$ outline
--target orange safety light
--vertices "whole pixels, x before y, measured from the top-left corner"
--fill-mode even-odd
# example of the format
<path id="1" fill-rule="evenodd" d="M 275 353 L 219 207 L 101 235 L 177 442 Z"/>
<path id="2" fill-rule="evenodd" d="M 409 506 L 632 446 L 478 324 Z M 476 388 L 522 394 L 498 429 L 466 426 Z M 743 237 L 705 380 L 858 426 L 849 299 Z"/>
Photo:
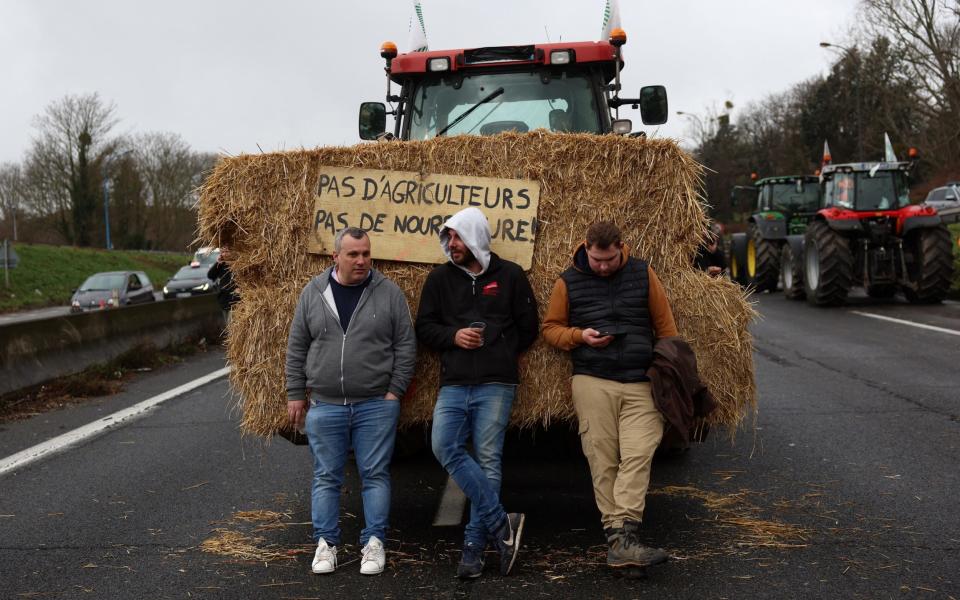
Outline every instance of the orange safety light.
<path id="1" fill-rule="evenodd" d="M 398 53 L 397 47 L 395 43 L 391 41 L 386 41 L 381 45 L 380 50 L 380 54 L 382 58 L 390 60 L 396 57 Z"/>
<path id="2" fill-rule="evenodd" d="M 750 180 L 752 181 L 756 181 L 759 179 L 759 175 L 755 172 L 752 172 L 750 175 Z"/>
<path id="3" fill-rule="evenodd" d="M 908 150 L 908 157 L 911 159 L 915 159 L 919 156 L 919 152 L 917 148 L 911 146 Z"/>
<path id="4" fill-rule="evenodd" d="M 821 171 L 820 169 L 816 169 L 814 172 L 814 176 L 820 177 L 819 176 L 821 175 Z"/>
<path id="5" fill-rule="evenodd" d="M 614 28 L 610 34 L 609 41 L 612 46 L 618 47 L 624 45 L 627 41 L 627 35 L 625 31 L 621 28 Z"/>

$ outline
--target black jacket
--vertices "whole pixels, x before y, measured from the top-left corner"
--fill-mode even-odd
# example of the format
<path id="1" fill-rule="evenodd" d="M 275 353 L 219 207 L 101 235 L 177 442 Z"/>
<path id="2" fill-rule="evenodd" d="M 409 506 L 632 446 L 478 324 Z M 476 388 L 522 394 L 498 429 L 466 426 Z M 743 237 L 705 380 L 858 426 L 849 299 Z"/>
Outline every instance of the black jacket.
<path id="1" fill-rule="evenodd" d="M 528 280 L 520 266 L 492 254 L 489 268 L 475 279 L 459 267 L 450 262 L 437 266 L 428 276 L 422 291 L 415 326 L 417 336 L 421 344 L 440 353 L 441 365 L 440 385 L 474 385 L 486 383 L 518 384 L 518 356 L 530 347 L 537 338 L 539 327 L 536 301 Z M 484 345 L 477 349 L 466 350 L 454 345 L 455 332 L 475 321 L 485 321 Z"/>
<path id="2" fill-rule="evenodd" d="M 232 273 L 226 262 L 219 260 L 208 270 L 207 277 L 216 283 L 218 287 L 217 300 L 223 310 L 227 311 L 231 310 L 232 306 L 239 301 L 239 297 L 237 293 Z"/>

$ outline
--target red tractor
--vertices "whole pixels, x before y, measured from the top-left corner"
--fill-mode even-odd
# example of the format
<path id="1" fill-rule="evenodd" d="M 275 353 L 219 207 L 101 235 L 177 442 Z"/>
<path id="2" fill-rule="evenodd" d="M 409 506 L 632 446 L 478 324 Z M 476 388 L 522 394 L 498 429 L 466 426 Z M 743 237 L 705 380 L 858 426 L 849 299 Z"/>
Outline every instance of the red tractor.
<path id="1" fill-rule="evenodd" d="M 818 306 L 843 304 L 852 286 L 863 286 L 871 297 L 890 298 L 901 289 L 910 303 L 937 303 L 944 299 L 951 285 L 953 266 L 951 237 L 936 210 L 929 206 L 910 205 L 908 194 L 908 178 L 912 162 L 880 162 L 825 165 L 820 176 L 823 208 L 817 212 L 806 229 L 802 243 L 792 249 L 791 260 L 800 259 L 803 273 L 804 291 L 808 302 Z M 792 270 L 799 265 L 783 265 Z"/>

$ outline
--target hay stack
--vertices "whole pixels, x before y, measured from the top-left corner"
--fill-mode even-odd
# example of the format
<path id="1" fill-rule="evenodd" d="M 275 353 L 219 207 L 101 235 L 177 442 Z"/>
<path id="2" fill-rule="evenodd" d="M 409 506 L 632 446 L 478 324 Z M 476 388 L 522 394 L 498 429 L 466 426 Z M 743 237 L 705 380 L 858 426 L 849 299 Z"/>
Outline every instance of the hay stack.
<path id="1" fill-rule="evenodd" d="M 234 311 L 228 337 L 228 358 L 233 367 L 230 380 L 242 399 L 244 431 L 269 437 L 285 425 L 284 361 L 287 333 L 299 292 L 308 280 L 330 264 L 330 258 L 306 253 L 320 165 L 535 180 L 541 183 L 538 231 L 530 279 L 543 315 L 556 277 L 570 264 L 571 251 L 594 220 L 611 219 L 620 225 L 633 254 L 647 259 L 660 275 L 672 304 L 679 331 L 696 349 L 702 375 L 721 405 L 711 421 L 734 429 L 756 405 L 750 335 L 746 329 L 754 314 L 737 285 L 691 270 L 692 258 L 707 223 L 698 198 L 702 168 L 671 141 L 602 136 L 534 132 L 522 134 L 509 133 L 491 137 L 456 137 L 417 142 L 390 142 L 222 159 L 200 192 L 200 239 L 215 245 L 230 244 L 234 257 L 231 266 L 242 300 Z M 513 409 L 512 424 L 521 427 L 572 419 L 569 357 L 539 341 L 523 360 L 520 389 Z M 414 388 L 403 401 L 402 426 L 430 420 L 438 383 L 438 359 L 421 349 Z M 374 265 L 402 287 L 415 314 L 422 284 L 432 265 L 378 261 Z"/>

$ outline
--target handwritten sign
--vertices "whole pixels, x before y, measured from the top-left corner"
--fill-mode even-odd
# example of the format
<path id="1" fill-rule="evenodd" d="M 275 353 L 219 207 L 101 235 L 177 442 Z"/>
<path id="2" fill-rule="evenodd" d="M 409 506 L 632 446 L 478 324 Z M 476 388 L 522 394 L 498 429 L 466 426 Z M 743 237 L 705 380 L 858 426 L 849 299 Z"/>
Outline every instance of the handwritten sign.
<path id="1" fill-rule="evenodd" d="M 369 233 L 373 258 L 422 263 L 441 263 L 447 260 L 440 248 L 439 233 L 446 219 L 466 207 L 476 207 L 484 213 L 489 221 L 492 235 L 491 249 L 503 258 L 516 262 L 527 270 L 531 269 L 541 185 L 535 181 L 334 167 L 321 167 L 315 190 L 315 205 L 311 223 L 313 233 L 308 252 L 322 254 L 333 254 L 335 234 L 347 226 L 358 227 Z"/>

